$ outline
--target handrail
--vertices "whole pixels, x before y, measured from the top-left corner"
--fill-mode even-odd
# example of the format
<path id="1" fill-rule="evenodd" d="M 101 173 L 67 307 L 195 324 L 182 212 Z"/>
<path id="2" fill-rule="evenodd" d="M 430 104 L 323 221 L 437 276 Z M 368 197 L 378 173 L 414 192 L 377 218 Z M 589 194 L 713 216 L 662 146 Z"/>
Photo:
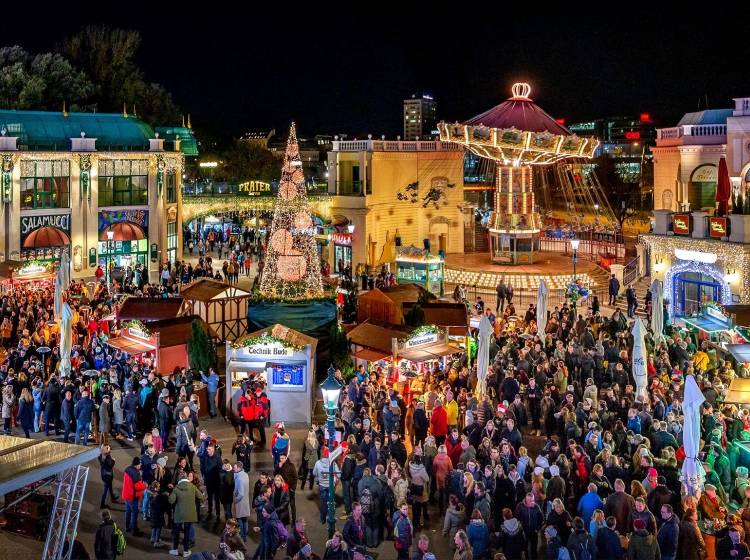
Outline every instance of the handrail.
<path id="1" fill-rule="evenodd" d="M 630 261 L 626 264 L 623 270 L 623 285 L 626 287 L 636 281 L 638 277 L 638 271 L 640 259 L 637 256 Z"/>

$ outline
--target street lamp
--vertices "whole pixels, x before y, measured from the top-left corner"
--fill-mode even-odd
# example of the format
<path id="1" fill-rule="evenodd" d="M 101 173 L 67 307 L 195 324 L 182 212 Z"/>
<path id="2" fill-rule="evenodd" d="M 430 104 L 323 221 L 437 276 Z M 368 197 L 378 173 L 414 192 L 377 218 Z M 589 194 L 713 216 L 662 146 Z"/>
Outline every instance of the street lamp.
<path id="1" fill-rule="evenodd" d="M 343 387 L 335 377 L 335 369 L 332 364 L 328 370 L 326 379 L 320 386 L 323 396 L 323 404 L 326 411 L 327 419 L 328 444 L 329 458 L 329 480 L 328 511 L 327 515 L 328 527 L 328 539 L 332 538 L 335 531 L 335 498 L 334 463 L 333 455 L 335 436 L 335 417 L 339 403 L 339 396 Z"/>
<path id="2" fill-rule="evenodd" d="M 112 259 L 112 243 L 114 235 L 114 231 L 110 229 L 106 232 L 108 240 L 108 257 L 107 272 L 108 286 L 111 290 Z"/>
<path id="3" fill-rule="evenodd" d="M 573 311 L 573 318 L 574 324 L 577 318 L 576 303 L 578 296 L 577 280 L 576 275 L 577 251 L 579 246 L 580 240 L 575 238 L 570 240 L 571 245 L 573 252 L 572 262 L 573 264 L 573 273 L 572 292 L 571 296 Z"/>

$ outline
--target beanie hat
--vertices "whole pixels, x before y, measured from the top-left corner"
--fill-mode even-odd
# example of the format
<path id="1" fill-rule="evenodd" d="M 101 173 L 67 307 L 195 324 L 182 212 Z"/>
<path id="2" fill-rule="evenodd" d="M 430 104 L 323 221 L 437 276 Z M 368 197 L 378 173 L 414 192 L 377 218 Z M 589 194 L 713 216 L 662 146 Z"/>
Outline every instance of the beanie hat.
<path id="1" fill-rule="evenodd" d="M 555 464 L 554 464 L 550 466 L 550 473 L 553 477 L 555 476 L 559 476 L 560 471 L 559 470 L 559 466 Z"/>

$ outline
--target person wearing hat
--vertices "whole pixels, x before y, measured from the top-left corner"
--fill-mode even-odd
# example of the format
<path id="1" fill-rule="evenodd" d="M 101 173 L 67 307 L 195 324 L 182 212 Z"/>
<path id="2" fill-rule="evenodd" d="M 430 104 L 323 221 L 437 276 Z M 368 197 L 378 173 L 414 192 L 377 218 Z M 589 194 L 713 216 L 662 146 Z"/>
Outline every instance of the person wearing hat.
<path id="1" fill-rule="evenodd" d="M 271 448 L 273 459 L 274 469 L 278 468 L 280 460 L 281 454 L 288 455 L 291 448 L 290 443 L 290 436 L 286 433 L 284 423 L 279 421 L 276 425 L 276 430 L 271 439 Z"/>
<path id="2" fill-rule="evenodd" d="M 633 524 L 633 533 L 631 534 L 628 546 L 628 557 L 632 559 L 647 560 L 660 560 L 660 555 L 659 546 L 655 535 L 646 530 L 646 522 L 642 519 L 636 519 Z"/>
<path id="3" fill-rule="evenodd" d="M 102 401 L 99 407 L 99 445 L 108 445 L 109 441 L 109 437 L 112 427 L 112 419 L 110 407 L 111 398 L 109 393 L 105 393 L 102 397 Z"/>
<path id="4" fill-rule="evenodd" d="M 140 457 L 137 456 L 132 459 L 131 465 L 125 469 L 123 476 L 123 486 L 121 496 L 125 503 L 126 507 L 126 532 L 129 532 L 136 536 L 140 534 L 137 524 L 138 516 L 138 507 L 139 501 L 147 487 L 147 485 L 142 478 Z"/>

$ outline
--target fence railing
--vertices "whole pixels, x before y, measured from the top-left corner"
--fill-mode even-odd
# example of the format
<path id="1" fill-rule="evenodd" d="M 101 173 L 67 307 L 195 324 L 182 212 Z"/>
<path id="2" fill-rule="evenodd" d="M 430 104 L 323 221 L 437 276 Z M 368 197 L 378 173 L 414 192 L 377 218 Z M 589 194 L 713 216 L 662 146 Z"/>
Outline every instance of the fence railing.
<path id="1" fill-rule="evenodd" d="M 578 246 L 577 254 L 579 258 L 588 258 L 598 263 L 600 257 L 614 257 L 618 259 L 623 259 L 626 255 L 626 248 L 624 244 L 615 242 L 591 239 L 581 239 Z M 572 250 L 569 239 L 546 237 L 542 237 L 540 241 L 542 251 L 559 253 L 564 254 L 572 254 Z"/>
<path id="2" fill-rule="evenodd" d="M 476 304 L 478 296 L 482 298 L 486 308 L 490 307 L 494 310 L 499 309 L 496 290 L 474 286 L 466 286 L 467 299 L 472 308 Z M 512 300 L 517 315 L 523 316 L 530 304 L 537 304 L 537 290 L 515 288 Z M 577 305 L 579 312 L 591 306 L 594 296 L 598 297 L 600 305 L 604 305 L 608 300 L 608 294 L 607 287 L 597 286 L 590 290 L 588 297 L 584 300 L 579 299 Z M 548 295 L 548 309 L 553 311 L 556 306 L 561 307 L 567 300 L 565 289 L 550 289 Z M 446 295 L 450 297 L 456 284 L 446 283 L 445 290 Z"/>
<path id="3" fill-rule="evenodd" d="M 640 260 L 636 257 L 626 264 L 623 270 L 623 283 L 625 287 L 629 286 L 638 279 L 639 265 Z"/>

